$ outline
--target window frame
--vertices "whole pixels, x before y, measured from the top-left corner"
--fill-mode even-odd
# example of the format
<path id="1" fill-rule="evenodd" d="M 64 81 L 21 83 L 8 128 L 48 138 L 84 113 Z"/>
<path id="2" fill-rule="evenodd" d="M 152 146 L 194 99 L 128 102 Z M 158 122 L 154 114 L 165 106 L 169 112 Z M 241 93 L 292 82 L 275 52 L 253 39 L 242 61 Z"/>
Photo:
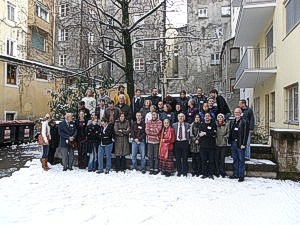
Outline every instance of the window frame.
<path id="1" fill-rule="evenodd" d="M 47 7 L 40 2 L 38 0 L 36 3 L 36 8 L 35 12 L 37 17 L 38 17 L 44 21 L 49 22 L 49 11 L 48 7 Z M 47 13 L 46 16 L 46 18 L 43 17 L 41 13 L 41 11 L 45 11 L 43 12 Z"/>
<path id="2" fill-rule="evenodd" d="M 267 57 L 273 53 L 274 43 L 274 36 L 273 23 L 268 29 L 265 36 L 266 53 L 266 57 Z"/>
<path id="3" fill-rule="evenodd" d="M 58 30 L 58 41 L 68 41 L 69 39 L 69 30 L 64 28 L 61 29 L 60 27 Z"/>
<path id="4" fill-rule="evenodd" d="M 144 71 L 145 69 L 145 59 L 143 58 L 135 58 L 134 61 L 134 70 L 137 71 Z"/>
<path id="5" fill-rule="evenodd" d="M 17 111 L 4 111 L 4 121 L 12 121 L 17 119 Z M 12 120 L 7 120 L 7 114 L 14 114 L 14 119 Z"/>
<path id="6" fill-rule="evenodd" d="M 63 3 L 65 4 L 60 4 L 59 7 L 59 16 L 62 17 L 67 17 L 68 16 L 70 11 L 70 7 L 68 3 Z M 62 13 L 62 8 L 64 8 L 64 13 Z M 63 6 L 65 7 L 62 7 Z"/>
<path id="7" fill-rule="evenodd" d="M 211 53 L 210 60 L 210 65 L 219 65 L 220 63 L 220 53 L 216 52 L 215 53 Z"/>
<path id="8" fill-rule="evenodd" d="M 58 58 L 59 58 L 59 63 L 58 61 L 59 65 L 60 66 L 64 66 L 65 67 L 66 66 L 66 62 L 67 56 L 66 54 L 60 54 Z"/>
<path id="9" fill-rule="evenodd" d="M 240 63 L 240 48 L 238 47 L 234 47 L 230 48 L 230 63 Z M 236 61 L 232 59 L 236 59 L 232 57 L 233 55 L 233 51 L 238 51 L 237 54 L 236 60 L 237 59 Z"/>
<path id="10" fill-rule="evenodd" d="M 13 64 L 11 63 L 7 63 L 6 61 L 5 66 L 5 86 L 12 87 L 18 87 L 18 65 Z M 15 75 L 15 82 L 13 83 L 10 82 L 10 83 L 7 82 L 11 79 L 13 79 L 8 77 L 9 66 L 12 66 L 16 68 Z"/>
<path id="11" fill-rule="evenodd" d="M 199 8 L 198 11 L 198 18 L 208 18 L 208 8 L 206 7 L 202 7 L 204 8 Z M 202 11 L 203 9 L 203 13 Z"/>
<path id="12" fill-rule="evenodd" d="M 11 2 L 9 1 L 7 1 L 6 8 L 6 15 L 7 15 L 6 17 L 9 21 L 16 22 L 17 18 L 17 6 Z M 13 9 L 13 18 L 11 18 L 11 11 L 10 13 L 8 12 L 12 10 L 8 10 L 10 9 L 8 8 Z"/>
<path id="13" fill-rule="evenodd" d="M 298 82 L 287 87 L 285 87 L 285 102 L 286 122 L 289 123 L 299 123 L 299 86 Z M 296 88 L 296 92 L 295 90 Z"/>
<path id="14" fill-rule="evenodd" d="M 46 37 L 41 34 L 40 33 L 36 31 L 32 31 L 31 40 L 31 46 L 36 49 L 40 51 L 41 51 L 45 52 L 46 50 Z M 43 49 L 41 49 L 33 45 L 33 38 L 34 34 L 33 36 L 34 33 L 43 38 Z"/>
<path id="15" fill-rule="evenodd" d="M 287 35 L 294 30 L 294 28 L 298 26 L 300 24 L 300 15 L 297 14 L 297 6 L 296 4 L 298 3 L 299 4 L 298 6 L 300 10 L 300 2 L 297 0 L 286 0 L 285 5 L 285 19 L 286 33 Z M 288 23 L 290 18 L 292 20 L 290 24 Z M 297 18 L 297 15 L 298 15 L 299 18 Z M 289 11 L 290 10 L 292 11 Z"/>
<path id="16" fill-rule="evenodd" d="M 145 45 L 144 41 L 141 41 L 134 43 L 134 46 L 132 46 L 136 49 L 140 49 L 145 47 Z M 144 39 L 144 36 L 137 36 L 133 39 L 136 41 L 142 39 Z"/>
<path id="17" fill-rule="evenodd" d="M 224 17 L 230 17 L 231 15 L 231 7 L 229 6 L 222 6 L 221 9 L 221 16 Z M 229 8 L 229 12 L 228 14 L 228 10 Z"/>
<path id="18" fill-rule="evenodd" d="M 88 35 L 88 44 L 93 45 L 95 44 L 94 39 L 95 36 L 93 32 L 89 32 Z"/>
<path id="19" fill-rule="evenodd" d="M 6 55 L 12 56 L 15 57 L 17 56 L 17 40 L 10 37 L 7 37 L 6 40 Z M 12 54 L 10 54 L 11 49 L 12 47 Z M 11 48 L 11 44 L 13 43 L 13 45 Z"/>

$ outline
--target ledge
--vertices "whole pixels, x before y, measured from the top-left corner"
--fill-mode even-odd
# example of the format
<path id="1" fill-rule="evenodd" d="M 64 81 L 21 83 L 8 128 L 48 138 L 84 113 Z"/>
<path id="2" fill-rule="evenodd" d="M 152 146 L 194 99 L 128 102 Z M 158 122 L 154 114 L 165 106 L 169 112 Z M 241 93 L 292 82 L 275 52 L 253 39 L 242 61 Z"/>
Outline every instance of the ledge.
<path id="1" fill-rule="evenodd" d="M 269 130 L 276 132 L 281 132 L 296 133 L 300 133 L 300 129 L 286 129 L 276 128 L 272 128 Z"/>

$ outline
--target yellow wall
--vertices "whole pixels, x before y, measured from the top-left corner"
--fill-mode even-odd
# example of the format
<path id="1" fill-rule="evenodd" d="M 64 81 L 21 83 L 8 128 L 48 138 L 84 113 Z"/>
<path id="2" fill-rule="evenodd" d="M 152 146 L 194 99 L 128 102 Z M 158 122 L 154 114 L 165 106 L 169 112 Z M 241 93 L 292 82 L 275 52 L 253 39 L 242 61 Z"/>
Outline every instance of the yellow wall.
<path id="1" fill-rule="evenodd" d="M 261 117 L 265 119 L 265 95 L 268 93 L 271 105 L 271 100 L 270 93 L 275 91 L 275 122 L 270 122 L 270 128 L 283 128 L 300 129 L 299 124 L 295 125 L 286 123 L 285 88 L 298 82 L 298 90 L 300 86 L 300 24 L 296 28 L 288 34 L 286 34 L 285 21 L 285 7 L 282 0 L 276 2 L 276 8 L 274 13 L 274 17 L 270 19 L 270 23 L 266 26 L 265 30 L 261 35 L 259 43 L 260 47 L 265 47 L 265 37 L 266 31 L 273 20 L 274 47 L 276 47 L 275 51 L 277 66 L 277 73 L 275 77 L 264 81 L 259 85 L 254 88 L 254 98 L 260 96 L 260 107 Z M 300 105 L 298 101 L 298 109 Z"/>

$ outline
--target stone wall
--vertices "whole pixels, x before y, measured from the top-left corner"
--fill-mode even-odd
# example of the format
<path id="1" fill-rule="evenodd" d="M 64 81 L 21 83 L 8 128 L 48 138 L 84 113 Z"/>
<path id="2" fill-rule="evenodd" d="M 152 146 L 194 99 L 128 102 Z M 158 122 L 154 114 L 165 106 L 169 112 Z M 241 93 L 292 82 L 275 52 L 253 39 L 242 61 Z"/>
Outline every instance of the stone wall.
<path id="1" fill-rule="evenodd" d="M 300 130 L 282 129 L 271 129 L 272 145 L 272 150 L 274 154 L 276 162 L 278 163 L 278 179 L 287 179 L 300 180 Z"/>

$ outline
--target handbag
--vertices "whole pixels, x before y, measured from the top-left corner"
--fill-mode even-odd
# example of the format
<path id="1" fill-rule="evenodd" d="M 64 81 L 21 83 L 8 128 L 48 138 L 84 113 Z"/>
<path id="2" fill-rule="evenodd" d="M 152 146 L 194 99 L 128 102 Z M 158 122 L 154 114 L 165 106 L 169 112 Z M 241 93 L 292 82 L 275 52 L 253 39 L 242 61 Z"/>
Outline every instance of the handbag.
<path id="1" fill-rule="evenodd" d="M 47 136 L 48 142 L 47 144 L 46 144 L 41 133 L 40 135 L 39 133 L 38 138 L 38 144 L 40 145 L 44 145 L 42 146 L 47 145 L 48 145 L 49 141 L 48 137 Z"/>

